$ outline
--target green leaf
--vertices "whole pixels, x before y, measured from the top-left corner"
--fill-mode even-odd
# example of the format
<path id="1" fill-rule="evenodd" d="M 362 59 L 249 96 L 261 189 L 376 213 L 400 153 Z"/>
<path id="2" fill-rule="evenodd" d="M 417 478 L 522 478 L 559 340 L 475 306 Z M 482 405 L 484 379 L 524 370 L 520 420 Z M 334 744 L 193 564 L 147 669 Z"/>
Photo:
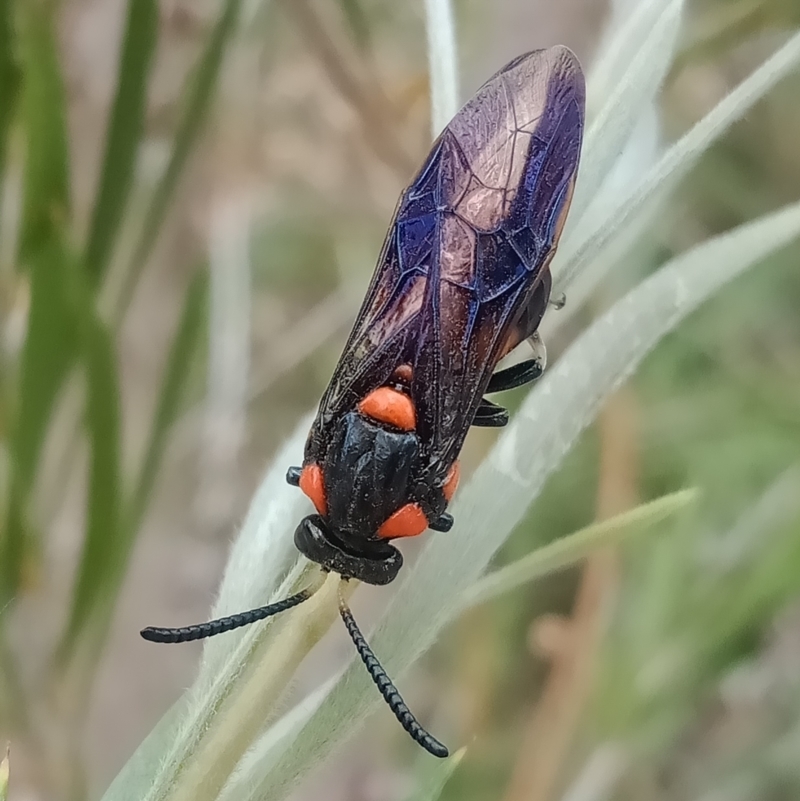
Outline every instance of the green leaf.
<path id="1" fill-rule="evenodd" d="M 196 69 L 185 107 L 174 141 L 168 165 L 156 188 L 147 210 L 140 234 L 127 270 L 120 300 L 121 310 L 126 308 L 154 246 L 167 212 L 168 207 L 188 159 L 198 139 L 213 99 L 226 46 L 235 30 L 243 0 L 227 0 L 207 43 L 205 50 Z"/>
<path id="2" fill-rule="evenodd" d="M 200 343 L 208 300 L 208 271 L 204 268 L 196 273 L 186 294 L 182 313 L 168 358 L 145 454 L 126 516 L 125 526 L 129 539 L 133 540 L 147 506 L 163 456 L 169 432 L 178 415 L 183 394 L 193 359 Z"/>
<path id="3" fill-rule="evenodd" d="M 20 80 L 20 74 L 14 51 L 15 39 L 13 27 L 12 0 L 0 0 L 0 178 L 4 172 L 9 132 L 14 115 Z"/>
<path id="4" fill-rule="evenodd" d="M 137 154 L 145 123 L 148 79 L 158 36 L 158 4 L 156 0 L 129 0 L 127 24 L 118 71 L 117 90 L 108 128 L 105 156 L 85 255 L 85 264 L 92 287 L 97 286 L 107 269 L 133 181 Z"/>
<path id="5" fill-rule="evenodd" d="M 31 1 L 20 4 L 20 52 L 22 68 L 22 117 L 26 146 L 23 211 L 20 239 L 20 261 L 24 266 L 42 243 L 50 241 L 68 220 L 70 205 L 69 174 L 69 154 L 67 142 L 65 100 L 54 29 L 53 4 Z"/>
<path id="6" fill-rule="evenodd" d="M 533 580 L 578 562 L 600 547 L 619 543 L 630 536 L 641 534 L 683 509 L 697 499 L 699 493 L 692 488 L 668 495 L 611 518 L 591 525 L 539 548 L 522 558 L 483 577 L 463 594 L 463 606 L 467 608 L 483 603 L 515 589 Z"/>
<path id="7" fill-rule="evenodd" d="M 462 760 L 466 752 L 466 748 L 462 748 L 447 759 L 434 761 L 427 758 L 421 759 L 415 788 L 412 793 L 408 796 L 407 801 L 438 801 L 447 783 Z"/>
<path id="8" fill-rule="evenodd" d="M 26 338 L 20 362 L 17 408 L 10 437 L 12 471 L 5 529 L 0 542 L 0 601 L 9 599 L 18 591 L 25 556 L 32 545 L 32 535 L 27 525 L 27 501 L 55 400 L 74 359 L 77 345 L 70 298 L 70 273 L 74 268 L 63 231 L 69 212 L 69 170 L 64 97 L 51 5 L 38 2 L 19 4 L 19 59 L 22 70 L 21 91 L 21 119 L 26 148 L 23 204 L 19 251 L 20 262 L 29 272 L 31 301 Z M 5 5 L 6 22 L 10 22 L 10 9 Z"/>
<path id="9" fill-rule="evenodd" d="M 1 597 L 6 600 L 13 596 L 19 587 L 21 570 L 31 535 L 26 526 L 27 499 L 32 485 L 51 414 L 59 391 L 76 357 L 78 346 L 77 332 L 70 294 L 71 274 L 74 269 L 74 261 L 58 240 L 48 239 L 29 255 L 30 294 L 31 298 L 27 333 L 20 360 L 18 404 L 10 438 L 12 474 L 6 524 L 0 544 L 0 562 L 2 566 Z"/>
<path id="10" fill-rule="evenodd" d="M 70 646 L 99 604 L 105 605 L 109 573 L 119 558 L 119 552 L 124 546 L 124 532 L 120 523 L 120 398 L 113 336 L 95 312 L 92 296 L 85 287 L 78 293 L 81 306 L 77 313 L 80 318 L 82 356 L 86 375 L 87 397 L 85 420 L 90 446 L 90 466 L 87 505 L 87 526 L 65 641 L 61 653 L 66 656 Z"/>

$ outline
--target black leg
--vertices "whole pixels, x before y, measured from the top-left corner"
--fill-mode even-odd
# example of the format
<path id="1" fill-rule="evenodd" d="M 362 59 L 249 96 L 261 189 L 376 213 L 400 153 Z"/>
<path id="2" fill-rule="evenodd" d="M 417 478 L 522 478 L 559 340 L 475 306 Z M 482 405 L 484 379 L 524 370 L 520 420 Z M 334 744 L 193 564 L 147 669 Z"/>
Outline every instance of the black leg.
<path id="1" fill-rule="evenodd" d="M 302 472 L 302 468 L 297 466 L 293 466 L 288 469 L 286 476 L 286 480 L 288 484 L 295 487 L 299 486 L 300 477 Z"/>
<path id="2" fill-rule="evenodd" d="M 482 427 L 503 427 L 508 423 L 509 415 L 506 409 L 487 400 L 483 399 L 477 411 L 472 423 L 473 426 Z"/>
<path id="3" fill-rule="evenodd" d="M 434 531 L 443 532 L 449 532 L 455 522 L 451 514 L 445 512 L 439 516 L 436 520 L 429 524 L 429 528 Z"/>
<path id="4" fill-rule="evenodd" d="M 540 359 L 532 359 L 521 362 L 506 369 L 501 370 L 493 374 L 489 382 L 486 392 L 493 393 L 513 389 L 538 379 L 543 374 L 543 366 Z"/>

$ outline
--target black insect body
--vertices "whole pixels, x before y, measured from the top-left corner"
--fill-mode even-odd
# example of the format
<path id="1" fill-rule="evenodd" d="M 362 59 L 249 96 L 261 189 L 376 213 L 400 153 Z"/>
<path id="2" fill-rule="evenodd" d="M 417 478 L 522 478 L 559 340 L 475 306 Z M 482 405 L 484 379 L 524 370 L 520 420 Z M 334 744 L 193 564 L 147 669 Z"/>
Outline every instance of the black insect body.
<path id="1" fill-rule="evenodd" d="M 519 56 L 489 80 L 444 129 L 416 178 L 402 196 L 369 289 L 311 428 L 302 466 L 289 468 L 286 479 L 308 495 L 317 512 L 303 519 L 295 532 L 296 548 L 327 571 L 376 585 L 391 583 L 402 566 L 402 556 L 391 540 L 419 535 L 428 528 L 446 532 L 454 522 L 446 510 L 459 482 L 458 456 L 470 426 L 504 426 L 509 419 L 506 410 L 483 397 L 536 380 L 544 369 L 545 351 L 536 331 L 550 300 L 550 263 L 566 218 L 578 166 L 584 119 L 584 80 L 578 62 L 568 48 L 556 47 Z M 340 613 L 367 669 L 404 728 L 433 755 L 447 756 L 447 749 L 419 726 L 367 645 L 340 592 Z M 146 639 L 173 642 L 204 638 L 277 613 L 306 600 L 312 592 L 306 590 L 279 603 L 186 629 L 144 629 Z M 495 373 L 498 362 L 525 339 L 532 343 L 535 357 Z"/>

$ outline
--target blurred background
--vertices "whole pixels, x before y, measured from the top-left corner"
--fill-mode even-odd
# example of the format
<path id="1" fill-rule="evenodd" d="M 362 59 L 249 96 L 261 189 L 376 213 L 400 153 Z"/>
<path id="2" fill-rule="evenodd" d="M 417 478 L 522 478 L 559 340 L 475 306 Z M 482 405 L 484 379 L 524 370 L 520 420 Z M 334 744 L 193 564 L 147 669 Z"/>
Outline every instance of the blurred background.
<path id="1" fill-rule="evenodd" d="M 397 198 L 428 150 L 430 127 L 423 4 L 385 0 L 60 0 L 0 0 L 0 433 L 0 742 L 12 741 L 13 800 L 97 798 L 194 674 L 199 648 L 157 648 L 138 639 L 140 627 L 205 620 L 233 536 L 271 454 L 321 395 L 366 286 Z M 464 615 L 403 686 L 412 705 L 469 750 L 441 796 L 445 799 L 707 801 L 800 798 L 800 275 L 796 245 L 729 288 L 662 343 L 581 440 L 500 555 L 503 562 L 589 523 L 681 487 L 698 486 L 703 497 L 691 512 L 625 549 L 600 551 L 585 562 Z M 797 198 L 800 177 L 800 76 L 785 80 L 702 159 L 647 237 L 637 274 L 697 241 Z M 800 25 L 799 0 L 692 0 L 688 5 L 681 48 L 662 95 L 663 138 L 678 136 Z M 455 3 L 463 99 L 507 60 L 526 50 L 563 42 L 589 66 L 608 10 L 602 0 L 461 0 Z M 381 712 L 296 798 L 400 800 L 407 794 L 417 752 L 390 716 Z M 335 631 L 297 680 L 297 694 L 314 685 L 350 652 L 343 632 Z M 354 604 L 366 628 L 386 599 L 365 588 Z M 474 431 L 462 462 L 469 471 L 492 442 L 492 432 Z M 626 281 L 614 278 L 592 309 L 619 295 Z M 552 360 L 577 328 L 548 343 Z"/>

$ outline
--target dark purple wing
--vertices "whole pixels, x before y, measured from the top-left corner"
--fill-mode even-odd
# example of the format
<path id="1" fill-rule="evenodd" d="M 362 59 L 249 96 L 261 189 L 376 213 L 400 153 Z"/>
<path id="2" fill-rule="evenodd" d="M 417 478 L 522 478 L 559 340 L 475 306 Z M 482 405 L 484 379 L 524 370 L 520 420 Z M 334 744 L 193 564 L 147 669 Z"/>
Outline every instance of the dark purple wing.
<path id="1" fill-rule="evenodd" d="M 491 78 L 461 110 L 437 140 L 419 175 L 402 197 L 370 287 L 350 337 L 324 397 L 311 437 L 315 441 L 334 417 L 354 407 L 365 394 L 386 382 L 398 364 L 410 363 L 414 371 L 411 392 L 417 408 L 417 430 L 435 472 L 444 474 L 460 449 L 480 398 L 499 358 L 520 340 L 515 326 L 527 307 L 554 251 L 569 202 L 580 153 L 584 111 L 584 82 L 579 64 L 569 49 L 557 47 L 520 56 Z"/>

